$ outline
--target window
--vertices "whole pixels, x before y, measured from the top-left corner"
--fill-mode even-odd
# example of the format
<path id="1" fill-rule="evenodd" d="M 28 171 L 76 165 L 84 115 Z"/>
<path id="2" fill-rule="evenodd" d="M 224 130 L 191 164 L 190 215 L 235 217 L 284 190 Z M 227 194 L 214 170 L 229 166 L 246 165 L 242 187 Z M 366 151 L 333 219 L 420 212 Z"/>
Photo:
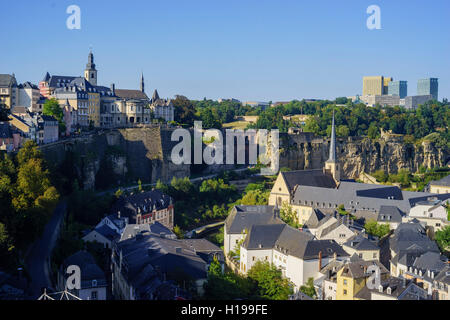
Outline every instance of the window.
<path id="1" fill-rule="evenodd" d="M 345 295 L 347 295 L 347 290 L 345 288 L 343 291 L 344 296 Z"/>
<path id="2" fill-rule="evenodd" d="M 373 257 L 374 259 L 377 258 L 377 253 L 373 253 Z"/>
<path id="3" fill-rule="evenodd" d="M 98 296 L 97 291 L 92 291 L 91 294 L 91 300 L 98 300 Z"/>
<path id="4" fill-rule="evenodd" d="M 345 285 L 347 285 L 347 280 L 345 278 L 343 281 L 344 286 Z"/>
<path id="5" fill-rule="evenodd" d="M 268 256 L 265 256 L 265 260 L 267 261 L 268 260 Z"/>

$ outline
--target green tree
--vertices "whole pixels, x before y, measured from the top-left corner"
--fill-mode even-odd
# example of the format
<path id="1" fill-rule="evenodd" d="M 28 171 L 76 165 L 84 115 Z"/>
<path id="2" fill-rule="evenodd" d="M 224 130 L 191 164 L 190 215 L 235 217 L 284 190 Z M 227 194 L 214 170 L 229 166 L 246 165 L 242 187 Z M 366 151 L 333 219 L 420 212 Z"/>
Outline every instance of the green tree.
<path id="1" fill-rule="evenodd" d="M 143 191 L 142 182 L 140 178 L 138 181 L 138 191 L 141 192 Z"/>
<path id="2" fill-rule="evenodd" d="M 314 278 L 310 277 L 312 278 L 309 278 L 306 284 L 301 286 L 300 289 L 301 292 L 314 299 L 318 298 L 317 297 L 317 294 L 315 289 L 314 286 Z"/>
<path id="3" fill-rule="evenodd" d="M 184 238 L 184 234 L 180 227 L 177 225 L 176 224 L 173 230 L 173 231 L 177 237 L 178 239 L 182 239 Z"/>
<path id="4" fill-rule="evenodd" d="M 367 233 L 378 237 L 381 238 L 388 234 L 390 232 L 390 228 L 388 224 L 378 224 L 376 220 L 371 219 L 366 222 L 364 227 Z"/>
<path id="5" fill-rule="evenodd" d="M 450 226 L 447 226 L 441 230 L 436 232 L 435 235 L 435 239 L 439 246 L 443 252 L 449 252 L 450 250 Z"/>
<path id="6" fill-rule="evenodd" d="M 266 261 L 257 261 L 248 272 L 248 277 L 256 282 L 258 287 L 259 294 L 263 299 L 278 300 L 288 300 L 289 296 L 294 292 L 290 283 L 287 279 L 282 276 L 282 272 L 278 269 L 272 264 L 270 264 Z"/>
<path id="7" fill-rule="evenodd" d="M 295 228 L 299 228 L 300 226 L 296 212 L 293 210 L 291 205 L 287 202 L 283 202 L 280 211 L 280 218 L 286 223 L 291 226 Z"/>
<path id="8" fill-rule="evenodd" d="M 62 132 L 64 132 L 66 128 L 64 120 L 64 114 L 63 110 L 59 105 L 58 101 L 53 98 L 48 100 L 44 103 L 43 110 L 43 114 L 48 116 L 52 116 L 56 119 L 58 120 L 61 133 Z"/>

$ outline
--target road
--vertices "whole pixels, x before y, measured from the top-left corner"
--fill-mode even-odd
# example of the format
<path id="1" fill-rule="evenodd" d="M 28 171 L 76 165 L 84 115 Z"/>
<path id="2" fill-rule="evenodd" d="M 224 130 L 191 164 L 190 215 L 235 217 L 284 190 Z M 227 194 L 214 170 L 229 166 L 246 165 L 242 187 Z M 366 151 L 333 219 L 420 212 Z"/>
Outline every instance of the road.
<path id="1" fill-rule="evenodd" d="M 60 201 L 55 209 L 52 217 L 45 227 L 44 231 L 40 239 L 36 241 L 27 257 L 26 262 L 27 269 L 32 279 L 30 291 L 30 296 L 38 298 L 42 293 L 42 288 L 52 288 L 53 286 L 50 277 L 50 266 L 49 262 L 52 251 L 58 238 L 58 234 L 64 218 L 67 206 L 65 200 Z"/>
<path id="2" fill-rule="evenodd" d="M 194 229 L 190 231 L 185 233 L 185 237 L 188 238 L 192 238 L 192 236 L 200 234 L 207 230 L 209 231 L 210 230 L 216 228 L 218 228 L 225 224 L 225 221 L 220 221 L 222 222 L 217 222 L 202 226 Z"/>

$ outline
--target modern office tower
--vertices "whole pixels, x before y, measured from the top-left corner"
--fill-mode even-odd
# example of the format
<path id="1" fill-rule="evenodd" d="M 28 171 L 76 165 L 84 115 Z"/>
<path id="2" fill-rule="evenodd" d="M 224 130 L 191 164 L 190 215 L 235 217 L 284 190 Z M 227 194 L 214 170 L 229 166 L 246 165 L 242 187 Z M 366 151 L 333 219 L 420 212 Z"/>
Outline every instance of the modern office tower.
<path id="1" fill-rule="evenodd" d="M 363 96 L 378 95 L 382 95 L 383 93 L 383 89 L 384 81 L 383 76 L 366 76 L 368 77 L 363 77 Z"/>
<path id="2" fill-rule="evenodd" d="M 389 83 L 393 81 L 393 78 L 391 77 L 385 77 L 383 80 L 383 95 L 387 95 L 388 93 L 388 89 Z"/>
<path id="3" fill-rule="evenodd" d="M 430 95 L 432 96 L 434 100 L 438 100 L 438 79 L 436 78 L 429 78 L 425 79 L 422 79 L 418 80 L 417 89 L 417 95 L 420 96 Z"/>
<path id="4" fill-rule="evenodd" d="M 388 88 L 388 94 L 390 95 L 399 96 L 401 100 L 407 96 L 407 81 L 393 81 L 389 83 Z"/>
<path id="5" fill-rule="evenodd" d="M 393 81 L 393 77 L 373 76 L 365 76 L 367 77 L 363 77 L 363 96 L 372 96 L 379 95 L 379 96 L 388 94 L 388 86 L 391 81 Z"/>

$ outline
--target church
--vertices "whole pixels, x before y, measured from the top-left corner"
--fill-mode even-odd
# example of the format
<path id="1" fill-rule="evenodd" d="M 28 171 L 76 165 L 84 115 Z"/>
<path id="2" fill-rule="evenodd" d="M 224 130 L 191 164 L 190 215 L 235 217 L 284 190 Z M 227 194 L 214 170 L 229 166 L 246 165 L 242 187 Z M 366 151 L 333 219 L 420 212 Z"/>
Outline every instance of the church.
<path id="1" fill-rule="evenodd" d="M 439 194 L 424 192 L 403 191 L 398 186 L 368 184 L 342 179 L 339 161 L 336 150 L 336 141 L 335 120 L 333 115 L 329 157 L 322 170 L 303 170 L 284 172 L 280 172 L 271 191 L 269 198 L 269 205 L 276 205 L 280 206 L 284 203 L 289 203 L 297 216 L 300 224 L 305 225 L 317 210 L 325 214 L 330 214 L 336 212 L 338 208 L 343 206 L 347 212 L 360 219 L 366 220 L 371 219 L 390 223 L 397 219 L 401 219 L 409 214 L 410 209 L 419 203 L 430 199 L 445 200 L 450 199 L 450 194 Z"/>

